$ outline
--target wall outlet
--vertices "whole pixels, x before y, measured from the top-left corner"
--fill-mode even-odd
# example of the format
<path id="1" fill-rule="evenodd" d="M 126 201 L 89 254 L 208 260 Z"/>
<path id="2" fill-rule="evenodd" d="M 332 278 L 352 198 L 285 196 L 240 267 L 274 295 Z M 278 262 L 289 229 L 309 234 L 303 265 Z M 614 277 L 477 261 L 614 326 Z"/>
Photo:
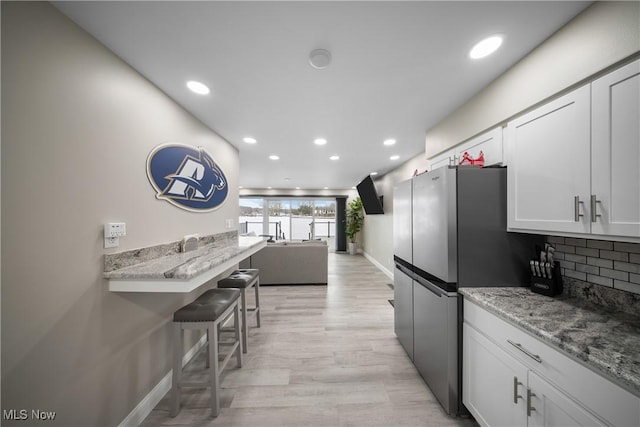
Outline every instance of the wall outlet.
<path id="1" fill-rule="evenodd" d="M 234 227 L 234 220 L 232 219 L 226 219 L 225 222 L 226 229 L 233 229 Z"/>
<path id="2" fill-rule="evenodd" d="M 113 248 L 119 246 L 119 237 L 126 236 L 126 224 L 122 222 L 117 223 L 115 222 L 104 224 L 104 248 Z"/>
<path id="3" fill-rule="evenodd" d="M 110 237 L 121 237 L 126 235 L 126 223 L 113 223 L 108 223 L 104 225 L 104 234 L 105 238 Z"/>
<path id="4" fill-rule="evenodd" d="M 104 240 L 104 249 L 118 247 L 119 245 L 119 237 L 105 237 Z"/>

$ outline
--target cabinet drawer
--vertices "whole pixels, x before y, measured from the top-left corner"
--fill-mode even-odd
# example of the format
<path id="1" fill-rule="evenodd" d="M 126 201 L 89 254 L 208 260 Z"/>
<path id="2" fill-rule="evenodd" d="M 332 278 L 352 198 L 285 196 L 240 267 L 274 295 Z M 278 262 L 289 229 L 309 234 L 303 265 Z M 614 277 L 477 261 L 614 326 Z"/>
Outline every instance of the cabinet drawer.
<path id="1" fill-rule="evenodd" d="M 640 399 L 612 382 L 529 334 L 496 316 L 465 298 L 464 305 L 464 321 L 480 332 L 522 363 L 573 398 L 579 403 L 593 412 L 607 422 L 617 426 L 640 426 Z"/>

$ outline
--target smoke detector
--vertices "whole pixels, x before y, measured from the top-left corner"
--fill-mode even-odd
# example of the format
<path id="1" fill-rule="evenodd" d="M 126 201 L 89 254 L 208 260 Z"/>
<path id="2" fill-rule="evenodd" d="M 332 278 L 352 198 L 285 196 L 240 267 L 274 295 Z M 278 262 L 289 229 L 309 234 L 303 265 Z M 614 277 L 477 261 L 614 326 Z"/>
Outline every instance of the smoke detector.
<path id="1" fill-rule="evenodd" d="M 331 61 L 331 54 L 328 50 L 324 49 L 315 49 L 311 51 L 309 57 L 309 61 L 311 66 L 317 69 L 323 69 L 328 67 Z"/>

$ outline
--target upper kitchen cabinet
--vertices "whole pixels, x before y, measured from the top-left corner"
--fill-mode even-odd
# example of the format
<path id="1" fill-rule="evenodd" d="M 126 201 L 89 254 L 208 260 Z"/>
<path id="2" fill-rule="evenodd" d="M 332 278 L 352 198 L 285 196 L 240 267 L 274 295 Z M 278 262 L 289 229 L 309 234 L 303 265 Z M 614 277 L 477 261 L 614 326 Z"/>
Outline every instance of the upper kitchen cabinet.
<path id="1" fill-rule="evenodd" d="M 462 160 L 465 152 L 467 152 L 471 158 L 476 159 L 483 153 L 485 161 L 483 165 L 487 166 L 494 165 L 503 163 L 503 144 L 502 127 L 497 127 L 465 142 L 455 147 L 455 155 L 457 158 L 457 165 Z"/>
<path id="2" fill-rule="evenodd" d="M 592 173 L 591 218 L 592 223 L 591 231 L 598 234 L 640 237 L 640 59 L 600 78 L 592 83 L 592 146 L 591 169 Z"/>
<path id="3" fill-rule="evenodd" d="M 590 192 L 590 88 L 587 84 L 508 123 L 507 129 L 508 165 L 508 228 L 513 229 L 589 233 L 590 226 L 586 208 Z"/>
<path id="4" fill-rule="evenodd" d="M 454 147 L 430 159 L 429 160 L 429 170 L 434 170 L 438 168 L 443 166 L 456 165 L 457 161 Z"/>
<path id="5" fill-rule="evenodd" d="M 462 143 L 430 159 L 430 170 L 438 169 L 438 167 L 450 165 L 458 165 L 463 158 L 465 152 L 467 152 L 471 158 L 476 159 L 480 156 L 480 152 L 483 153 L 485 161 L 484 165 L 489 166 L 503 163 L 503 136 L 502 127 L 497 127 Z"/>
<path id="6" fill-rule="evenodd" d="M 507 127 L 506 142 L 509 162 L 508 181 L 508 229 L 604 236 L 636 240 L 640 235 L 640 59 L 629 64 L 603 76 L 591 83 L 550 102 L 510 122 Z"/>

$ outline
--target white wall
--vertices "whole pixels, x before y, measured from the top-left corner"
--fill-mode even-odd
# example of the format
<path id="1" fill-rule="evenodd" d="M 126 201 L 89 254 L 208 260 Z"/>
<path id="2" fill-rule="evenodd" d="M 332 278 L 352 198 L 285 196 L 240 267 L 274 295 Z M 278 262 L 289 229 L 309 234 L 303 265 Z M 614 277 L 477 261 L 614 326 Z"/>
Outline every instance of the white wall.
<path id="1" fill-rule="evenodd" d="M 599 73 L 629 56 L 636 54 L 640 51 L 640 2 L 598 2 L 584 11 L 542 44 L 516 65 L 427 132 L 426 137 L 426 151 L 375 181 L 378 191 L 385 196 L 385 215 L 366 217 L 364 232 L 364 250 L 374 261 L 388 270 L 393 271 L 393 247 L 392 188 L 398 182 L 410 178 L 415 169 L 422 171 L 427 168 L 426 158 L 445 150 L 507 120 L 518 113 L 591 76 Z"/>
<path id="2" fill-rule="evenodd" d="M 111 252 L 178 240 L 187 233 L 211 234 L 225 231 L 225 218 L 238 219 L 238 186 L 239 163 L 237 150 L 181 108 L 167 96 L 50 5 L 42 2 L 2 2 L 2 247 L 2 409 L 38 409 L 57 412 L 56 420 L 47 425 L 116 426 L 171 368 L 170 323 L 172 312 L 197 295 L 110 293 L 102 276 L 103 250 L 102 225 L 110 220 L 127 222 L 127 237 L 120 238 L 121 246 Z M 222 208 L 210 213 L 189 213 L 157 199 L 145 173 L 146 159 L 152 148 L 168 141 L 204 147 L 225 172 L 231 190 Z"/>
<path id="3" fill-rule="evenodd" d="M 425 152 L 429 158 L 498 124 L 569 87 L 578 83 L 637 52 L 640 48 L 640 2 L 607 2 L 595 3 L 567 24 L 500 77 L 439 123 L 426 132 Z"/>

